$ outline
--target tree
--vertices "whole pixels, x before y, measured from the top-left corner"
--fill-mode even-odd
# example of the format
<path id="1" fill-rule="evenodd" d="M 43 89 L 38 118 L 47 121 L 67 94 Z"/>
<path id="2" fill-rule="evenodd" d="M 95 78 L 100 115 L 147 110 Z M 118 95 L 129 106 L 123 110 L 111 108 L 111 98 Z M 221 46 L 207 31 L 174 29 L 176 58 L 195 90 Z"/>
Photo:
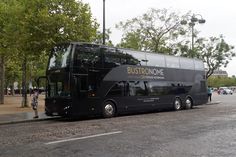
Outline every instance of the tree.
<path id="1" fill-rule="evenodd" d="M 4 71 L 4 58 L 1 54 L 0 57 L 0 104 L 3 104 L 4 102 L 4 78 L 5 80 Z"/>
<path id="2" fill-rule="evenodd" d="M 123 37 L 119 46 L 122 46 L 136 49 L 141 50 L 147 50 L 162 53 L 172 53 L 172 48 L 168 45 L 172 42 L 176 42 L 176 39 L 182 34 L 186 34 L 184 33 L 186 30 L 185 25 L 181 25 L 181 20 L 188 14 L 181 16 L 180 16 L 174 12 L 169 13 L 167 9 L 151 9 L 151 10 L 139 17 L 134 18 L 125 22 L 120 22 L 116 27 L 123 30 L 124 32 Z"/>
<path id="3" fill-rule="evenodd" d="M 194 48 L 190 48 L 190 42 L 189 38 L 192 34 L 190 27 L 182 22 L 190 16 L 191 12 L 180 16 L 174 12 L 170 13 L 165 9 L 152 9 L 146 13 L 139 17 L 134 18 L 125 22 L 121 22 L 116 26 L 124 31 L 123 37 L 120 44 L 117 45 L 120 47 L 125 47 L 134 49 L 139 50 L 152 51 L 160 53 L 165 53 L 173 55 L 176 55 L 193 58 L 195 57 L 201 59 L 206 64 L 208 69 L 207 74 L 207 79 L 214 71 L 214 70 L 222 66 L 226 67 L 229 61 L 235 54 L 233 51 L 234 47 L 225 42 L 223 36 L 217 37 L 212 37 L 208 39 L 202 38 L 198 38 L 197 36 L 199 32 L 195 29 L 193 33 L 196 40 L 194 44 Z"/>
<path id="4" fill-rule="evenodd" d="M 80 1 L 72 0 L 30 0 L 32 1 L 24 0 L 7 0 L 0 2 L 5 6 L 6 6 L 3 10 L 5 14 L 0 15 L 10 18 L 5 21 L 5 18 L 3 23 L 5 30 L 0 34 L 3 36 L 2 45 L 11 45 L 6 47 L 9 48 L 9 55 L 14 52 L 14 55 L 18 55 L 18 60 L 22 60 L 22 67 L 23 73 L 22 82 L 22 86 L 24 90 L 24 102 L 23 106 L 27 106 L 26 85 L 27 65 L 35 61 L 42 53 L 46 52 L 56 43 L 65 42 L 76 40 L 87 42 L 93 41 L 96 36 L 98 25 L 95 19 L 92 18 L 92 15 L 88 4 L 85 4 Z"/>
<path id="5" fill-rule="evenodd" d="M 195 50 L 196 48 L 195 55 L 196 57 L 201 59 L 207 66 L 207 70 L 206 77 L 209 78 L 213 73 L 216 69 L 222 66 L 226 67 L 229 62 L 230 59 L 235 56 L 234 47 L 228 44 L 224 39 L 222 35 L 219 36 L 221 37 L 210 37 L 209 39 L 203 38 L 198 39 L 195 43 Z"/>
<path id="6" fill-rule="evenodd" d="M 15 30 L 16 32 L 17 21 L 17 17 L 13 15 L 18 15 L 20 9 L 18 5 L 12 5 L 15 4 L 15 1 L 2 0 L 1 2 L 0 0 L 0 104 L 3 104 L 4 102 L 4 89 L 5 83 L 4 85 L 5 75 L 5 61 L 9 59 L 13 51 L 15 51 L 15 49 L 11 48 L 11 45 L 13 45 L 13 41 L 18 38 L 14 35 Z"/>
<path id="7" fill-rule="evenodd" d="M 110 46 L 114 46 L 111 40 L 110 41 L 110 36 L 112 32 L 111 31 L 110 29 L 106 29 L 105 32 L 105 40 L 106 38 L 105 42 L 106 41 L 105 45 Z M 99 31 L 97 31 L 97 35 L 95 39 L 94 40 L 95 43 L 98 44 L 103 44 L 103 33 Z"/>
<path id="8" fill-rule="evenodd" d="M 130 48 L 136 50 L 141 50 L 143 49 L 142 40 L 140 36 L 140 33 L 136 32 L 127 32 L 125 36 L 121 39 L 121 43 L 117 45 L 117 47 Z"/>
<path id="9" fill-rule="evenodd" d="M 210 76 L 207 81 L 208 82 L 208 86 L 219 88 L 220 87 L 225 87 L 236 86 L 236 78 L 234 77 L 218 77 Z"/>

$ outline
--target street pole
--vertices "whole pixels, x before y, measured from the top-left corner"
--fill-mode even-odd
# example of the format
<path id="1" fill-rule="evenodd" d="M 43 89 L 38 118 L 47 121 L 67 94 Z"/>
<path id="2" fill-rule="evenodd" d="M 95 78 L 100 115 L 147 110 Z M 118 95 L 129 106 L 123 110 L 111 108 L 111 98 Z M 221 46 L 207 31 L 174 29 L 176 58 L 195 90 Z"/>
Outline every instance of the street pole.
<path id="1" fill-rule="evenodd" d="M 196 24 L 192 23 L 191 26 L 192 36 L 191 49 L 191 54 L 190 55 L 192 59 L 194 52 L 194 25 Z"/>
<path id="2" fill-rule="evenodd" d="M 189 24 L 189 25 L 191 28 L 191 46 L 190 44 L 191 48 L 191 52 L 190 57 L 194 57 L 194 27 L 196 23 L 203 24 L 207 21 L 206 20 L 202 18 L 203 17 L 199 14 L 194 14 L 187 20 L 191 20 L 189 22 L 186 20 L 182 20 L 180 23 L 183 25 Z M 200 16 L 200 19 L 196 17 L 196 16 Z"/>
<path id="3" fill-rule="evenodd" d="M 103 45 L 105 45 L 105 0 L 103 0 Z"/>
<path id="4" fill-rule="evenodd" d="M 191 47 L 193 52 L 194 48 L 194 24 L 192 24 L 192 46 Z"/>

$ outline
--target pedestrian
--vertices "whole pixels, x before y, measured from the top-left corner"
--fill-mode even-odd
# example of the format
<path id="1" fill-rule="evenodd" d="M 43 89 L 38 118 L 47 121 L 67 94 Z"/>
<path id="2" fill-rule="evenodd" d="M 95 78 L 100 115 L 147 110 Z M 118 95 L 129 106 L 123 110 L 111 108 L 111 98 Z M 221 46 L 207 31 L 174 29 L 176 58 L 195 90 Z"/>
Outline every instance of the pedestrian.
<path id="1" fill-rule="evenodd" d="M 33 110 L 34 110 L 35 114 L 36 115 L 32 118 L 38 118 L 39 117 L 38 114 L 38 108 L 37 110 L 38 106 L 38 96 L 39 94 L 37 89 L 34 89 L 33 94 L 31 105 Z"/>
<path id="2" fill-rule="evenodd" d="M 210 101 L 211 103 L 212 97 L 211 99 L 212 95 L 212 90 L 209 86 L 208 89 L 208 101 Z"/>

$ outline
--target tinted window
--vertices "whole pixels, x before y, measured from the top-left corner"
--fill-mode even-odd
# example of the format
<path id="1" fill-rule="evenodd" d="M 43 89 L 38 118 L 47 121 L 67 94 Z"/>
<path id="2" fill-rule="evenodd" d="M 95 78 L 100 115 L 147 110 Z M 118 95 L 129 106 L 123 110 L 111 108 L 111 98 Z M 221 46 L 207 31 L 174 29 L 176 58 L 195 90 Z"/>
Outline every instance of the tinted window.
<path id="1" fill-rule="evenodd" d="M 166 66 L 170 68 L 180 68 L 179 58 L 177 57 L 171 56 L 167 56 L 165 57 L 166 59 Z"/>
<path id="2" fill-rule="evenodd" d="M 147 60 L 147 65 L 149 66 L 164 67 L 165 67 L 165 59 L 164 55 L 154 54 L 148 53 L 146 54 Z"/>
<path id="3" fill-rule="evenodd" d="M 123 92 L 122 92 L 124 88 L 124 84 L 121 82 L 117 83 L 110 89 L 110 90 L 107 95 L 108 96 L 122 96 L 123 94 Z"/>
<path id="4" fill-rule="evenodd" d="M 140 63 L 138 59 L 129 54 L 126 54 L 126 64 L 133 65 L 139 65 Z"/>
<path id="5" fill-rule="evenodd" d="M 106 67 L 113 67 L 118 66 L 122 64 L 122 62 L 125 62 L 124 58 L 122 61 L 122 55 L 117 54 L 113 53 L 111 53 L 107 52 L 109 53 L 104 53 L 105 68 Z"/>
<path id="6" fill-rule="evenodd" d="M 70 92 L 68 84 L 65 82 L 50 82 L 49 85 L 49 91 L 48 95 L 49 97 L 62 96 L 70 96 Z"/>
<path id="7" fill-rule="evenodd" d="M 70 60 L 71 45 L 58 45 L 60 46 L 55 46 L 53 49 L 51 57 L 49 61 L 49 65 L 48 70 L 62 68 L 69 66 Z"/>
<path id="8" fill-rule="evenodd" d="M 77 46 L 76 46 L 74 58 L 74 66 L 85 67 L 92 67 L 96 65 L 100 60 L 99 49 L 92 48 L 88 47 L 83 47 L 79 45 Z"/>
<path id="9" fill-rule="evenodd" d="M 192 69 L 193 71 L 194 67 L 194 63 L 192 59 L 184 58 L 180 58 L 180 65 L 182 69 Z"/>
<path id="10" fill-rule="evenodd" d="M 131 55 L 133 59 L 134 58 L 136 61 L 137 62 L 138 60 L 138 64 L 145 65 L 147 64 L 147 59 L 145 57 L 145 53 L 141 52 L 133 51 L 127 51 L 127 54 Z"/>
<path id="11" fill-rule="evenodd" d="M 128 83 L 129 89 L 128 95 L 131 96 L 143 96 L 147 95 L 147 93 L 144 82 L 142 81 L 131 81 Z"/>
<path id="12" fill-rule="evenodd" d="M 171 84 L 171 89 L 170 93 L 173 94 L 178 95 L 183 94 L 187 92 L 191 89 L 191 86 L 188 85 L 188 83 L 184 83 L 186 84 L 179 82 L 174 82 L 172 83 Z"/>
<path id="13" fill-rule="evenodd" d="M 198 60 L 194 60 L 195 68 L 197 70 L 204 70 L 204 66 L 203 62 Z"/>
<path id="14" fill-rule="evenodd" d="M 148 82 L 147 85 L 148 91 L 150 96 L 166 95 L 169 94 L 170 90 L 170 87 L 169 87 L 167 82 Z"/>

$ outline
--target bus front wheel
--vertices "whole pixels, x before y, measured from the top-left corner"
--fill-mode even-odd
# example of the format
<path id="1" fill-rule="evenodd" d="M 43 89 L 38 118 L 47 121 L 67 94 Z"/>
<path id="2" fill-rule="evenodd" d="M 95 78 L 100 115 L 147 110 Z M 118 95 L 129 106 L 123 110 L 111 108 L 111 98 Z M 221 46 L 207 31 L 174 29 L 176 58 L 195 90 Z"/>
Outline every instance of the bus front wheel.
<path id="1" fill-rule="evenodd" d="M 181 110 L 182 106 L 181 100 L 179 98 L 175 98 L 174 103 L 173 105 L 175 106 L 173 106 L 175 111 Z"/>
<path id="2" fill-rule="evenodd" d="M 103 117 L 105 118 L 109 118 L 114 117 L 116 111 L 115 104 L 113 102 L 109 101 L 108 101 L 104 103 L 103 108 Z"/>

